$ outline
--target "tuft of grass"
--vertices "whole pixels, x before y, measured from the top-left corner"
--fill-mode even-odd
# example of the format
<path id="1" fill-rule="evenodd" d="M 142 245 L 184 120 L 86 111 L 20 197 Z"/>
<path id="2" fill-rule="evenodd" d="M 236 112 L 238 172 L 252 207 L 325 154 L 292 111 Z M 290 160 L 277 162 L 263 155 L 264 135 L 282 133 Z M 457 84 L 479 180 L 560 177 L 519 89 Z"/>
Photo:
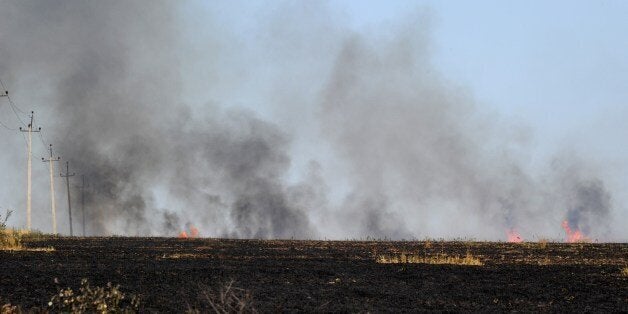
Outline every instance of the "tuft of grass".
<path id="1" fill-rule="evenodd" d="M 454 265 L 477 266 L 485 265 L 479 258 L 475 257 L 468 252 L 465 256 L 461 257 L 457 255 L 455 256 L 449 256 L 445 254 L 437 254 L 433 256 L 421 256 L 414 254 L 407 254 L 402 252 L 398 254 L 386 254 L 377 256 L 376 261 L 377 263 L 386 264 L 445 264 Z"/>
<path id="2" fill-rule="evenodd" d="M 11 229 L 0 230 L 0 250 L 20 250 L 23 248 L 22 245 L 23 234 L 19 230 Z"/>
<path id="3" fill-rule="evenodd" d="M 548 245 L 549 240 L 545 238 L 541 238 L 538 240 L 539 248 L 544 249 L 546 249 Z"/>
<path id="4" fill-rule="evenodd" d="M 426 238 L 424 242 L 424 248 L 427 249 L 431 249 L 432 247 L 432 241 L 430 239 Z"/>
<path id="5" fill-rule="evenodd" d="M 6 223 L 9 217 L 11 216 L 12 212 L 11 210 L 7 210 L 3 219 L 0 214 L 0 250 L 17 250 L 22 248 L 22 241 L 23 233 L 18 230 L 13 229 L 9 229 L 6 227 Z"/>
<path id="6" fill-rule="evenodd" d="M 625 267 L 621 270 L 621 272 L 622 276 L 627 277 L 628 277 L 628 266 L 627 266 Z"/>

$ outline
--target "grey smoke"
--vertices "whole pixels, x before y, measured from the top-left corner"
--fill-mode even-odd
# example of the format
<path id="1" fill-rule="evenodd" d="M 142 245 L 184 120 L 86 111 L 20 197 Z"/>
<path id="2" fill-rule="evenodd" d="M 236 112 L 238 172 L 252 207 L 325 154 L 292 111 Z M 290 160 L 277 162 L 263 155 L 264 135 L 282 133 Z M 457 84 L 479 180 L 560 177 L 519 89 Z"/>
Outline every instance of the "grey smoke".
<path id="1" fill-rule="evenodd" d="M 191 30 L 180 3 L 164 1 L 63 1 L 1 1 L 0 8 L 0 77 L 27 93 L 34 90 L 47 135 L 63 157 L 70 160 L 74 172 L 86 175 L 93 184 L 87 196 L 88 231 L 95 235 L 176 235 L 189 222 L 200 228 L 201 235 L 254 238 L 416 238 L 430 236 L 473 236 L 500 240 L 508 227 L 541 233 L 558 228 L 563 218 L 585 232 L 600 233 L 596 227 L 606 226 L 612 211 L 611 195 L 599 174 L 561 166 L 572 162 L 568 156 L 562 156 L 539 175 L 517 156 L 529 150 L 527 131 L 521 136 L 508 125 L 482 112 L 468 91 L 440 76 L 430 61 L 428 15 L 420 15 L 394 31 L 368 35 L 351 33 L 331 18 L 322 26 L 297 8 L 289 6 L 281 13 L 300 17 L 292 21 L 274 20 L 269 27 L 269 35 L 260 47 L 276 53 L 241 53 L 257 43 L 241 43 L 217 27 L 205 48 L 189 42 Z M 272 68 L 270 97 L 259 96 L 259 107 L 278 107 L 288 121 L 307 122 L 292 128 L 266 118 L 259 112 L 229 103 L 240 86 L 261 86 L 265 67 Z M 333 165 L 322 160 L 308 162 L 307 174 L 295 182 L 287 178 L 294 172 L 294 147 L 304 147 L 303 134 L 316 138 L 314 147 L 334 160 Z M 184 102 L 188 85 L 201 84 L 212 94 L 198 106 Z M 234 57 L 236 65 L 212 63 L 212 58 L 224 61 Z M 47 196 L 41 191 L 38 203 L 45 207 Z M 20 171 L 13 171 L 14 180 L 23 180 Z M 198 65 L 205 73 L 187 71 Z M 342 186 L 346 191 L 332 198 Z"/>

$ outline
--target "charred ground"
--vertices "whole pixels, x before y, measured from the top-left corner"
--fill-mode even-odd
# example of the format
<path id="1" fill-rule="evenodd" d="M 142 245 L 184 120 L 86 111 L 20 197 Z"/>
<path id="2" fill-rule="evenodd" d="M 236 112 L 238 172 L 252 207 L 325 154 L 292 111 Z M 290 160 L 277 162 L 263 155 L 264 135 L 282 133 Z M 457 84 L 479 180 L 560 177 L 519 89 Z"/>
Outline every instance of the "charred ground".
<path id="1" fill-rule="evenodd" d="M 65 238 L 28 240 L 24 247 L 54 247 L 54 251 L 0 251 L 0 302 L 43 307 L 58 288 L 53 279 L 58 278 L 60 286 L 78 287 L 82 278 L 87 278 L 93 285 L 118 284 L 123 292 L 141 295 L 143 312 L 181 312 L 190 308 L 203 308 L 202 292 L 234 279 L 236 286 L 250 291 L 255 306 L 260 312 L 291 311 L 325 312 L 334 311 L 364 312 L 433 310 L 462 311 L 496 310 L 549 311 L 628 311 L 628 276 L 621 273 L 628 263 L 628 244 L 613 244 L 503 243 L 456 241 L 451 242 L 319 241 L 194 239 L 109 237 L 105 238 Z M 427 256 L 472 254 L 483 262 L 484 266 L 408 264 L 377 264 L 376 257 L 382 255 L 403 253 Z"/>

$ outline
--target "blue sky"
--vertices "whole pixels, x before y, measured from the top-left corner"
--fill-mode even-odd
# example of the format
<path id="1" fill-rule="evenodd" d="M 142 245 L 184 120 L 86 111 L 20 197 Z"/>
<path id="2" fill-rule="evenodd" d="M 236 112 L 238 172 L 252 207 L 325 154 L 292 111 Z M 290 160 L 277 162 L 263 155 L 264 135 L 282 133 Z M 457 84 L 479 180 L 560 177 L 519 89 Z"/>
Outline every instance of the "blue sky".
<path id="1" fill-rule="evenodd" d="M 626 151 L 616 144 L 628 135 L 621 119 L 627 117 L 628 95 L 628 2 L 621 1 L 350 1 L 330 2 L 331 6 L 347 12 L 356 28 L 372 27 L 382 23 L 394 23 L 395 19 L 418 7 L 428 8 L 432 15 L 432 56 L 437 68 L 453 81 L 469 88 L 479 102 L 496 110 L 501 114 L 525 121 L 545 140 L 560 141 L 576 132 L 592 145 L 611 154 L 622 152 L 621 157 L 626 158 Z M 582 129 L 587 129 L 592 134 L 582 134 Z"/>

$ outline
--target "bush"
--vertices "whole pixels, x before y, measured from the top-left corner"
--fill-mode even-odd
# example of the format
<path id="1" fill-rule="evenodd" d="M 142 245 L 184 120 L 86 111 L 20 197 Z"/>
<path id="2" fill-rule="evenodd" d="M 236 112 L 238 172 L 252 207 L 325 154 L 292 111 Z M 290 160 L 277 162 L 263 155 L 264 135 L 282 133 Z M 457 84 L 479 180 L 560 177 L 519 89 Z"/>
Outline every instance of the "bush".
<path id="1" fill-rule="evenodd" d="M 51 312 L 76 313 L 136 313 L 139 309 L 139 297 L 135 295 L 131 295 L 129 299 L 119 289 L 118 285 L 114 286 L 110 283 L 107 283 L 106 287 L 91 287 L 87 279 L 82 279 L 78 294 L 70 288 L 62 289 L 49 300 L 48 307 Z M 56 278 L 54 282 L 58 283 Z"/>
<path id="2" fill-rule="evenodd" d="M 200 293 L 201 301 L 199 308 L 189 308 L 187 312 L 191 314 L 212 312 L 215 313 L 258 313 L 254 306 L 251 292 L 241 288 L 234 287 L 234 281 L 232 280 L 221 285 L 216 291 L 208 288 L 202 288 Z"/>

